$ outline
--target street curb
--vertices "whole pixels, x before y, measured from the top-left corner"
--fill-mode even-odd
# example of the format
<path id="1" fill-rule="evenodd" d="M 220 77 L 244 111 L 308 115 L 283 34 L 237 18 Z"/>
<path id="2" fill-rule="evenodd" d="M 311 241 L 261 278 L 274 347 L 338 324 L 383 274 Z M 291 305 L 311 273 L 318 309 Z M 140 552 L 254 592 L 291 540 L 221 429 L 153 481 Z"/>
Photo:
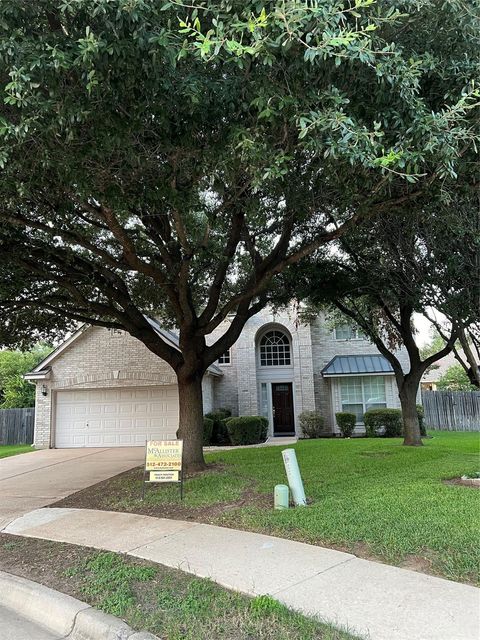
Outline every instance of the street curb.
<path id="1" fill-rule="evenodd" d="M 40 584 L 6 572 L 0 571 L 0 601 L 3 606 L 17 613 L 28 620 L 45 628 L 52 633 L 69 640 L 159 640 L 156 636 L 146 632 L 137 632 L 120 619 L 100 611 L 81 601 Z"/>

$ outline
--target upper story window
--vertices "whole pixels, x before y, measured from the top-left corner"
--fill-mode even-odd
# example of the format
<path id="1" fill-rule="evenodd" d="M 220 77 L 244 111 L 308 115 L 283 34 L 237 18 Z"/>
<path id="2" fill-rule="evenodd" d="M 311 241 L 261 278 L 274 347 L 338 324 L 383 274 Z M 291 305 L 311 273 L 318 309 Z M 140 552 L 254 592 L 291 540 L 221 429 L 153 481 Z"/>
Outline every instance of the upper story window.
<path id="1" fill-rule="evenodd" d="M 284 333 L 278 330 L 273 330 L 268 332 L 261 338 L 260 345 L 260 366 L 283 366 L 291 364 L 291 357 L 290 342 L 288 336 Z"/>
<path id="2" fill-rule="evenodd" d="M 231 364 L 231 356 L 230 349 L 220 356 L 218 360 L 218 364 L 225 365 Z"/>
<path id="3" fill-rule="evenodd" d="M 361 330 L 360 328 L 348 324 L 340 325 L 335 327 L 334 334 L 336 340 L 365 340 L 366 338 L 365 334 Z"/>

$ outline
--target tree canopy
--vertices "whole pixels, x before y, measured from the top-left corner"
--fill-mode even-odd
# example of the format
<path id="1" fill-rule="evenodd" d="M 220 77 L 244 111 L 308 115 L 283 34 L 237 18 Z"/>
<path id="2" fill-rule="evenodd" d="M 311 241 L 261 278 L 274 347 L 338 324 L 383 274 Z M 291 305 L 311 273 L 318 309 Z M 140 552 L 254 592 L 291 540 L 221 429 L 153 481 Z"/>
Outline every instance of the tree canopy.
<path id="1" fill-rule="evenodd" d="M 275 275 L 364 221 L 391 212 L 441 186 L 441 193 L 452 196 L 457 178 L 471 160 L 478 135 L 474 123 L 478 94 L 473 82 L 477 57 L 478 18 L 459 1 L 439 4 L 433 0 L 379 2 L 329 0 L 317 3 L 218 0 L 194 3 L 97 0 L 19 2 L 4 0 L 0 7 L 0 69 L 2 100 L 0 111 L 0 164 L 2 168 L 0 223 L 0 342 L 16 343 L 60 331 L 79 321 L 125 329 L 173 367 L 182 385 L 197 384 L 195 394 L 181 393 L 180 422 L 193 424 L 185 438 L 195 437 L 196 457 L 201 443 L 201 391 L 197 387 L 206 368 L 237 339 L 247 319 L 266 305 L 277 287 Z M 144 316 L 152 315 L 180 330 L 180 352 L 165 343 Z M 207 338 L 229 316 L 229 327 L 207 347 Z"/>
<path id="2" fill-rule="evenodd" d="M 455 364 L 450 367 L 447 370 L 440 378 L 437 383 L 437 389 L 441 390 L 458 391 L 479 391 L 476 386 L 472 385 L 467 374 L 461 364 Z"/>
<path id="3" fill-rule="evenodd" d="M 24 379 L 23 375 L 31 370 L 42 360 L 48 355 L 52 348 L 47 345 L 43 344 L 39 344 L 27 352 L 23 352 L 16 350 L 4 350 L 0 351 L 0 409 L 33 407 L 35 398 L 35 387 Z"/>
<path id="4" fill-rule="evenodd" d="M 454 349 L 461 333 L 477 316 L 480 285 L 478 258 L 480 247 L 480 236 L 477 231 L 478 223 L 473 184 L 464 202 L 459 191 L 456 211 L 452 213 L 449 206 L 438 201 L 433 209 L 430 199 L 419 201 L 407 210 L 375 219 L 346 234 L 339 240 L 337 252 L 330 257 L 331 278 L 329 288 L 317 285 L 325 271 L 324 261 L 317 264 L 314 257 L 286 276 L 292 281 L 292 288 L 315 305 L 332 305 L 358 325 L 390 363 L 395 374 L 404 416 L 405 442 L 420 444 L 420 432 L 415 410 L 415 401 L 421 377 L 426 370 Z M 414 323 L 414 313 L 428 315 L 433 307 L 449 319 L 449 326 L 444 328 L 442 336 L 437 334 L 427 349 L 419 350 Z M 408 367 L 404 365 L 398 354 L 399 347 L 404 347 L 408 356 Z M 408 423 L 409 409 L 413 422 Z"/>

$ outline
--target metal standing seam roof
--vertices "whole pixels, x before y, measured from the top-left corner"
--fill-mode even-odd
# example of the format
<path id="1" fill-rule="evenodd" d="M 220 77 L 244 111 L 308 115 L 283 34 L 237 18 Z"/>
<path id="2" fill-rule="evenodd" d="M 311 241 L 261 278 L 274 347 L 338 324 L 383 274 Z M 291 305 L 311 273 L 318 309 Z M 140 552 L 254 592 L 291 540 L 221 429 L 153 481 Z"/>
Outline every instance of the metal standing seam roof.
<path id="1" fill-rule="evenodd" d="M 336 356 L 323 368 L 321 373 L 324 377 L 335 376 L 354 375 L 380 373 L 393 374 L 393 369 L 385 357 L 380 355 L 354 355 Z"/>

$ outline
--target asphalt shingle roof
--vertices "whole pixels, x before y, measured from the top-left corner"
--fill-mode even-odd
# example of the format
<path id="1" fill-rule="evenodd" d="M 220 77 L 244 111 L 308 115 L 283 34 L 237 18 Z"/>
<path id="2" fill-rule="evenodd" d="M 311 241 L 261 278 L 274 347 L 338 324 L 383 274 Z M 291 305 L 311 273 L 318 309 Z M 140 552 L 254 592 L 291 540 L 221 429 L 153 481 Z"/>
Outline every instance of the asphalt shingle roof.
<path id="1" fill-rule="evenodd" d="M 383 355 L 352 355 L 340 356 L 336 355 L 323 369 L 321 374 L 326 377 L 331 376 L 356 375 L 379 373 L 393 374 L 393 370 L 390 364 Z"/>

